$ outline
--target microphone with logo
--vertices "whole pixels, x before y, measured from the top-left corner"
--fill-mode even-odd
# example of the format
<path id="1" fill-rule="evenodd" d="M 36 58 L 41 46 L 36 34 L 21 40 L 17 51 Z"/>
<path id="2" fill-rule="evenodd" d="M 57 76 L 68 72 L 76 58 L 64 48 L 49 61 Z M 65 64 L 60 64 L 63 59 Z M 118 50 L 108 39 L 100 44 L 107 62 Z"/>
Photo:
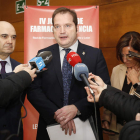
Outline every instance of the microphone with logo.
<path id="1" fill-rule="evenodd" d="M 31 69 L 36 68 L 37 68 L 36 74 L 37 73 L 39 73 L 47 70 L 46 68 L 44 71 L 43 67 L 44 69 L 46 65 L 47 64 L 51 61 L 53 57 L 51 51 L 45 51 L 38 53 L 36 57 L 32 58 L 29 62 L 31 66 Z"/>
<path id="2" fill-rule="evenodd" d="M 81 63 L 82 61 L 79 55 L 75 52 L 70 52 L 69 54 L 68 52 L 67 59 L 68 63 L 73 67 L 74 67 L 74 74 L 75 78 L 79 81 L 83 81 L 84 82 L 86 86 L 88 86 L 92 94 L 93 94 L 93 92 L 90 87 L 89 85 L 88 78 L 87 80 L 89 71 L 87 67 L 84 63 Z"/>
<path id="3" fill-rule="evenodd" d="M 82 61 L 79 55 L 75 52 L 71 52 L 67 54 L 67 60 L 69 64 L 73 67 L 77 64 L 82 62 Z"/>

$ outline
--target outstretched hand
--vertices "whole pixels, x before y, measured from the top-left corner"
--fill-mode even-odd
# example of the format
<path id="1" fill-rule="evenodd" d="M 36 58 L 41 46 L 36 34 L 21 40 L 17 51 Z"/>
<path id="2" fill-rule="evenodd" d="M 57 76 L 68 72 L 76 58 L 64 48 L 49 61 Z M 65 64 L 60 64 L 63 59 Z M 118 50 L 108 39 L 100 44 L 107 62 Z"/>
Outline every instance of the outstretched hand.
<path id="1" fill-rule="evenodd" d="M 90 84 L 91 89 L 93 90 L 95 97 L 95 102 L 98 102 L 99 100 L 99 98 L 103 90 L 107 88 L 107 86 L 99 76 L 94 75 L 91 73 L 89 73 L 89 77 L 88 80 Z M 88 95 L 87 100 L 90 102 L 94 102 L 94 99 L 91 93 L 90 92 L 89 88 L 87 87 L 85 87 L 86 91 Z M 96 82 L 95 84 L 91 79 L 93 78 L 94 78 L 94 79 Z M 97 83 L 99 84 L 97 85 L 96 83 Z"/>

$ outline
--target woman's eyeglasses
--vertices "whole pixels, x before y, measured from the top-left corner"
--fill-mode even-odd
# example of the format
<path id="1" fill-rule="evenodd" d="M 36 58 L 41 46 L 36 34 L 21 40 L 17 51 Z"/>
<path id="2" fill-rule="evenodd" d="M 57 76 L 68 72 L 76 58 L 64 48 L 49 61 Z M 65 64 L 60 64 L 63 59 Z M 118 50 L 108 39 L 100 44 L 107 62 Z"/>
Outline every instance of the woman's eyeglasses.
<path id="1" fill-rule="evenodd" d="M 124 56 L 127 60 L 131 60 L 135 57 L 130 54 L 125 54 L 127 55 L 121 54 L 123 60 Z"/>

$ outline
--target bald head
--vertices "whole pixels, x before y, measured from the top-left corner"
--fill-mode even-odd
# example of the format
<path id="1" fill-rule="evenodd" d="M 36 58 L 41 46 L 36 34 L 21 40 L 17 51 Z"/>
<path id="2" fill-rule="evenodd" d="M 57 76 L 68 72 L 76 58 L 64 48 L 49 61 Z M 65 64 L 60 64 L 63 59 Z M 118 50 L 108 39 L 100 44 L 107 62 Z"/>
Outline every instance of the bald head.
<path id="1" fill-rule="evenodd" d="M 14 51 L 16 40 L 16 32 L 14 27 L 13 26 L 13 25 L 8 22 L 4 21 L 0 21 L 0 57 L 1 59 L 5 59 Z"/>
<path id="2" fill-rule="evenodd" d="M 4 29 L 4 32 L 8 31 L 6 32 L 11 32 L 16 35 L 16 33 L 15 29 L 13 25 L 6 21 L 0 21 L 0 34 Z"/>

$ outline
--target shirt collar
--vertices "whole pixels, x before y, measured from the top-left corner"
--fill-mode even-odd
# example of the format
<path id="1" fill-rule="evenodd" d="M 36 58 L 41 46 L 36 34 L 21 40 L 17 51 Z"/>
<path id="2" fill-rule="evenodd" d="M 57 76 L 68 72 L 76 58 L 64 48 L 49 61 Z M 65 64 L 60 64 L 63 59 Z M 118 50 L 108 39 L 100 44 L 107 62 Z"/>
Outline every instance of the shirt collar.
<path id="1" fill-rule="evenodd" d="M 73 45 L 69 47 L 71 50 L 70 52 L 77 52 L 78 44 L 78 39 Z M 64 48 L 60 46 L 59 47 L 59 51 L 61 52 Z"/>
<path id="2" fill-rule="evenodd" d="M 11 65 L 9 64 L 11 64 L 10 60 L 10 56 L 9 56 L 4 60 L 0 59 L 0 61 L 7 61 L 7 64 Z"/>

